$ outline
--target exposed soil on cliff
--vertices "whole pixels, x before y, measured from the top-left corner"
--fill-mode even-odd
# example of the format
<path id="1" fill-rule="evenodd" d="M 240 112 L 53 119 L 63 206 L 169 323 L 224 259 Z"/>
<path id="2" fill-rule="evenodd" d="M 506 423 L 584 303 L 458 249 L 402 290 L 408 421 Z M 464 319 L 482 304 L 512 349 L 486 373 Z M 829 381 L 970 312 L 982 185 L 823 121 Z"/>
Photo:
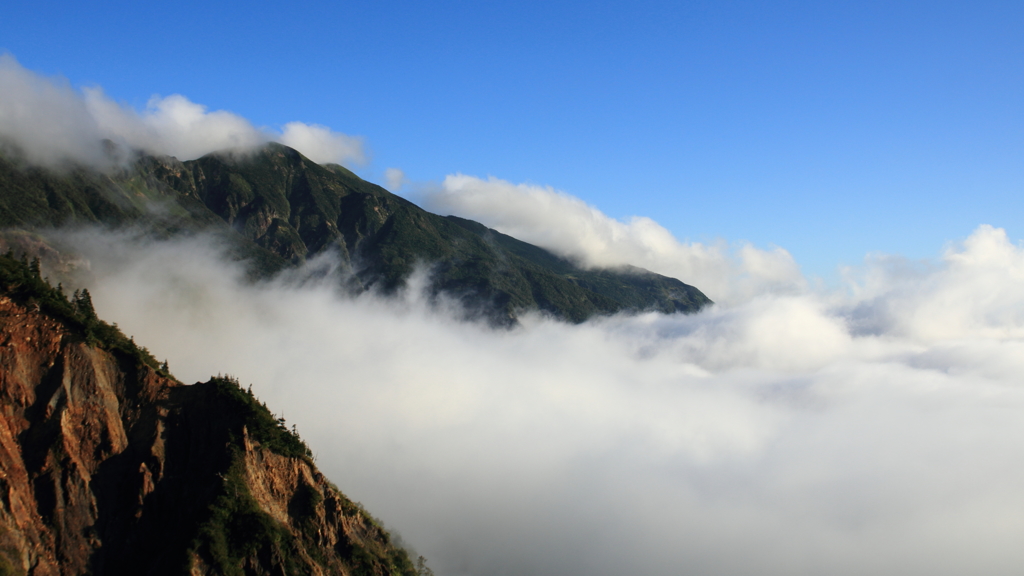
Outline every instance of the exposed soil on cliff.
<path id="1" fill-rule="evenodd" d="M 38 267 L 0 256 L 0 575 L 159 574 L 357 574 L 378 575 L 418 573 L 408 556 L 370 516 L 343 495 L 317 471 L 304 444 L 249 393 L 228 378 L 185 386 L 155 365 L 152 357 L 111 327 L 96 320 L 86 293 L 69 300 L 38 278 Z"/>

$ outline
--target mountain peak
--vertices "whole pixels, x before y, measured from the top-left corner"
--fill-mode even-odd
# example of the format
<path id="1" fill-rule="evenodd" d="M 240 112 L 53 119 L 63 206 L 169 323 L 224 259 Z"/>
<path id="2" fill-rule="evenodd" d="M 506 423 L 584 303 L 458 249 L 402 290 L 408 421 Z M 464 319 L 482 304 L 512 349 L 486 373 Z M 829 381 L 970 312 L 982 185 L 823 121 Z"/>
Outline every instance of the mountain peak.
<path id="1" fill-rule="evenodd" d="M 7 192 L 0 200 L 0 225 L 24 227 L 90 223 L 112 226 L 143 226 L 163 236 L 203 230 L 219 231 L 234 255 L 249 262 L 252 275 L 265 276 L 330 250 L 350 272 L 348 286 L 356 291 L 374 289 L 390 292 L 402 286 L 418 263 L 431 266 L 430 295 L 454 298 L 498 323 L 512 322 L 525 311 L 541 311 L 575 323 L 595 315 L 629 311 L 693 312 L 712 302 L 696 288 L 677 280 L 642 270 L 590 269 L 471 221 L 433 214 L 338 165 L 320 166 L 283 144 L 270 143 L 248 151 L 223 151 L 186 162 L 142 156 L 132 167 L 113 177 L 84 170 L 68 175 L 39 170 L 26 171 L 0 158 L 0 186 Z M 153 202 L 162 206 L 158 212 L 148 208 Z"/>

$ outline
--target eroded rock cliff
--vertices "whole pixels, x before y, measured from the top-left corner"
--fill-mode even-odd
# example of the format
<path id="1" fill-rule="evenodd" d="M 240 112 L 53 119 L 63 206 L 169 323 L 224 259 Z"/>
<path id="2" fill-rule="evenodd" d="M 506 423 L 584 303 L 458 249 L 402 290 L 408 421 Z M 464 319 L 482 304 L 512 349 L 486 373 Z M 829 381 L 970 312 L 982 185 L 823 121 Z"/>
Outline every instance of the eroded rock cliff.
<path id="1" fill-rule="evenodd" d="M 369 515 L 339 492 L 317 471 L 304 444 L 249 393 L 227 378 L 215 378 L 205 383 L 184 386 L 156 365 L 149 353 L 91 315 L 86 296 L 69 300 L 38 278 L 38 268 L 0 256 L 0 574 L 62 575 L 97 574 L 417 574 L 407 555 Z"/>

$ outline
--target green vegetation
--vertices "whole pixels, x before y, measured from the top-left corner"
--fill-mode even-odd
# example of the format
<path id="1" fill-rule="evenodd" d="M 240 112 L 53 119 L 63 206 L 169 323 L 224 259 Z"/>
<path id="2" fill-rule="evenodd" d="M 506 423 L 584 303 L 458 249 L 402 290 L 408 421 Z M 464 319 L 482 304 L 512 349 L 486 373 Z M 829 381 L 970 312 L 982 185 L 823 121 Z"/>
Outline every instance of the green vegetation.
<path id="1" fill-rule="evenodd" d="M 246 483 L 243 462 L 238 448 L 233 448 L 232 464 L 225 475 L 221 491 L 210 506 L 208 519 L 201 526 L 191 548 L 205 558 L 219 574 L 226 576 L 244 576 L 243 561 L 247 558 L 258 558 L 268 565 L 277 564 L 285 575 L 310 574 L 296 556 L 296 542 L 287 528 L 266 514 L 252 496 Z"/>
<path id="2" fill-rule="evenodd" d="M 203 385 L 207 388 L 209 401 L 217 406 L 231 425 L 231 430 L 240 430 L 244 425 L 251 439 L 257 442 L 264 448 L 286 457 L 299 458 L 311 461 L 313 454 L 296 433 L 288 429 L 283 418 L 276 418 L 264 404 L 256 399 L 251 390 L 243 390 L 236 379 L 229 376 L 215 377 Z M 233 438 L 235 443 L 240 444 L 240 438 Z"/>
<path id="3" fill-rule="evenodd" d="M 330 572 L 341 564 L 347 574 L 373 576 L 422 576 L 403 548 L 394 544 L 379 522 L 336 490 L 301 483 L 288 502 L 289 523 L 279 522 L 263 510 L 248 486 L 243 429 L 261 449 L 312 464 L 311 452 L 294 430 L 230 377 L 217 377 L 204 384 L 173 387 L 161 401 L 171 412 L 165 433 L 167 456 L 164 479 L 149 496 L 144 511 L 154 524 L 139 524 L 141 539 L 124 549 L 112 548 L 106 566 L 136 567 L 153 566 L 151 552 L 165 550 L 163 560 L 180 567 L 180 573 L 189 572 L 188 561 L 197 554 L 214 574 L 233 575 L 268 573 L 296 575 Z M 114 353 L 131 366 L 147 365 L 166 374 L 167 362 L 159 365 L 149 352 L 97 317 L 89 290 L 77 290 L 69 297 L 60 286 L 53 288 L 42 275 L 40 262 L 8 253 L 0 256 L 0 294 L 62 323 L 74 338 Z M 48 474 L 54 479 L 62 478 L 71 463 L 63 442 L 56 441 L 52 425 L 33 426 L 20 436 L 29 468 L 42 469 L 43 461 L 53 455 Z M 365 535 L 344 541 L 336 548 L 325 547 L 322 534 L 326 497 L 332 491 L 343 513 L 368 528 Z M 17 549 L 8 547 L 0 529 L 0 576 L 21 574 Z M 50 525 L 59 500 L 40 500 L 39 512 Z M 178 573 L 165 564 L 159 573 Z M 139 470 L 138 462 L 132 462 L 126 469 Z M 131 449 L 117 455 L 118 459 L 131 455 Z M 188 495 L 178 501 L 177 490 Z M 166 551 L 166 542 L 178 542 Z M 116 546 L 111 538 L 104 546 Z M 46 491 L 36 495 L 46 499 Z"/>
<path id="4" fill-rule="evenodd" d="M 300 484 L 289 503 L 289 514 L 295 531 L 274 519 L 261 509 L 247 486 L 241 434 L 242 427 L 262 448 L 287 457 L 303 459 L 311 463 L 311 452 L 294 431 L 288 431 L 283 418 L 277 418 L 248 390 L 243 390 L 234 378 L 221 376 L 199 385 L 204 393 L 203 404 L 216 410 L 228 428 L 228 466 L 219 476 L 223 482 L 190 546 L 191 551 L 198 554 L 219 573 L 227 576 L 244 574 L 243 564 L 250 561 L 280 569 L 283 574 L 296 575 L 311 573 L 308 561 L 327 567 L 329 563 L 326 551 L 322 549 L 317 525 L 318 511 L 323 506 L 324 496 L 315 486 Z M 373 517 L 338 492 L 345 515 L 360 517 L 377 531 L 376 540 L 364 543 L 350 539 L 345 546 L 345 561 L 353 575 L 376 576 L 386 574 L 416 576 L 418 572 L 405 550 L 392 544 L 388 534 Z"/>
<path id="5" fill-rule="evenodd" d="M 460 299 L 470 311 L 481 313 L 497 323 L 511 323 L 522 311 L 541 310 L 568 321 L 579 322 L 597 314 L 633 311 L 693 312 L 711 302 L 702 292 L 679 281 L 639 269 L 589 270 L 538 247 L 517 240 L 469 220 L 432 214 L 337 165 L 319 166 L 289 147 L 271 144 L 247 154 L 212 154 L 189 162 L 141 155 L 131 167 L 109 175 L 81 168 L 58 173 L 28 167 L 0 154 L 0 226 L 34 227 L 73 224 L 101 224 L 112 227 L 139 226 L 160 237 L 201 231 L 218 231 L 233 256 L 248 263 L 252 278 L 264 278 L 325 250 L 333 250 L 351 266 L 356 291 L 376 287 L 388 292 L 402 287 L 416 265 L 431 266 L 433 294 Z"/>
<path id="6" fill-rule="evenodd" d="M 89 344 L 111 351 L 127 355 L 156 370 L 161 371 L 158 362 L 146 348 L 137 346 L 133 340 L 127 337 L 114 325 L 107 324 L 98 318 L 93 307 L 91 297 L 87 289 L 75 292 L 70 301 L 60 285 L 54 289 L 41 275 L 38 257 L 30 261 L 24 255 L 18 260 L 11 251 L 0 256 L 0 290 L 13 300 L 31 308 L 37 308 L 42 312 L 65 323 L 71 330 Z M 171 377 L 164 371 L 165 376 Z"/>

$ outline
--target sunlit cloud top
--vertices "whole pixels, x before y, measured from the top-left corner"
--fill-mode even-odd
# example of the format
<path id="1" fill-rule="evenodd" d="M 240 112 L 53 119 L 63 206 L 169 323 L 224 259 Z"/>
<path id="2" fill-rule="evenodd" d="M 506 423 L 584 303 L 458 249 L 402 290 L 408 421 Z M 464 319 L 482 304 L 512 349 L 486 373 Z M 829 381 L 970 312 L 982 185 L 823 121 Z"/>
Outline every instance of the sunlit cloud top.
<path id="1" fill-rule="evenodd" d="M 446 176 L 442 184 L 425 196 L 427 208 L 442 214 L 452 214 L 479 221 L 503 233 L 542 247 L 591 267 L 637 266 L 682 280 L 697 287 L 718 303 L 736 303 L 764 293 L 799 293 L 807 287 L 797 264 L 786 250 L 778 247 L 766 250 L 746 244 L 730 246 L 724 242 L 713 244 L 680 241 L 669 231 L 651 218 L 638 216 L 624 222 L 612 218 L 579 198 L 549 187 L 513 183 L 493 177 L 486 179 L 460 174 Z"/>
<path id="2" fill-rule="evenodd" d="M 430 305 L 422 270 L 397 297 L 341 297 L 329 275 L 295 273 L 273 282 L 254 286 L 210 244 L 195 238 L 175 243 L 126 242 L 124 238 L 80 233 L 71 240 L 89 259 L 96 310 L 168 361 L 176 375 L 191 382 L 222 371 L 236 375 L 300 430 L 325 473 L 428 557 L 438 574 L 600 576 L 634 573 L 657 575 L 906 575 L 1015 574 L 1024 559 L 1017 537 L 1024 528 L 1024 468 L 1018 459 L 1024 398 L 1020 375 L 1024 369 L 1024 250 L 998 228 L 980 226 L 965 242 L 951 244 L 943 258 L 924 266 L 877 254 L 847 273 L 848 285 L 837 291 L 763 292 L 743 301 L 689 315 L 620 315 L 572 325 L 526 314 L 520 327 L 508 332 L 457 319 L 446 304 Z M 308 264 L 320 272 L 328 257 Z"/>
<path id="3" fill-rule="evenodd" d="M 163 97 L 153 95 L 142 112 L 114 101 L 98 87 L 76 90 L 62 80 L 42 77 L 24 68 L 10 55 L 0 55 L 0 137 L 18 146 L 31 162 L 51 166 L 70 161 L 94 165 L 103 165 L 111 162 L 100 142 L 108 140 L 126 147 L 189 160 L 217 150 L 247 148 L 276 140 L 297 149 L 312 160 L 321 163 L 366 163 L 366 153 L 361 139 L 332 131 L 324 126 L 293 122 L 286 123 L 281 132 L 255 126 L 246 119 L 229 111 L 217 110 L 212 111 L 180 94 Z"/>

